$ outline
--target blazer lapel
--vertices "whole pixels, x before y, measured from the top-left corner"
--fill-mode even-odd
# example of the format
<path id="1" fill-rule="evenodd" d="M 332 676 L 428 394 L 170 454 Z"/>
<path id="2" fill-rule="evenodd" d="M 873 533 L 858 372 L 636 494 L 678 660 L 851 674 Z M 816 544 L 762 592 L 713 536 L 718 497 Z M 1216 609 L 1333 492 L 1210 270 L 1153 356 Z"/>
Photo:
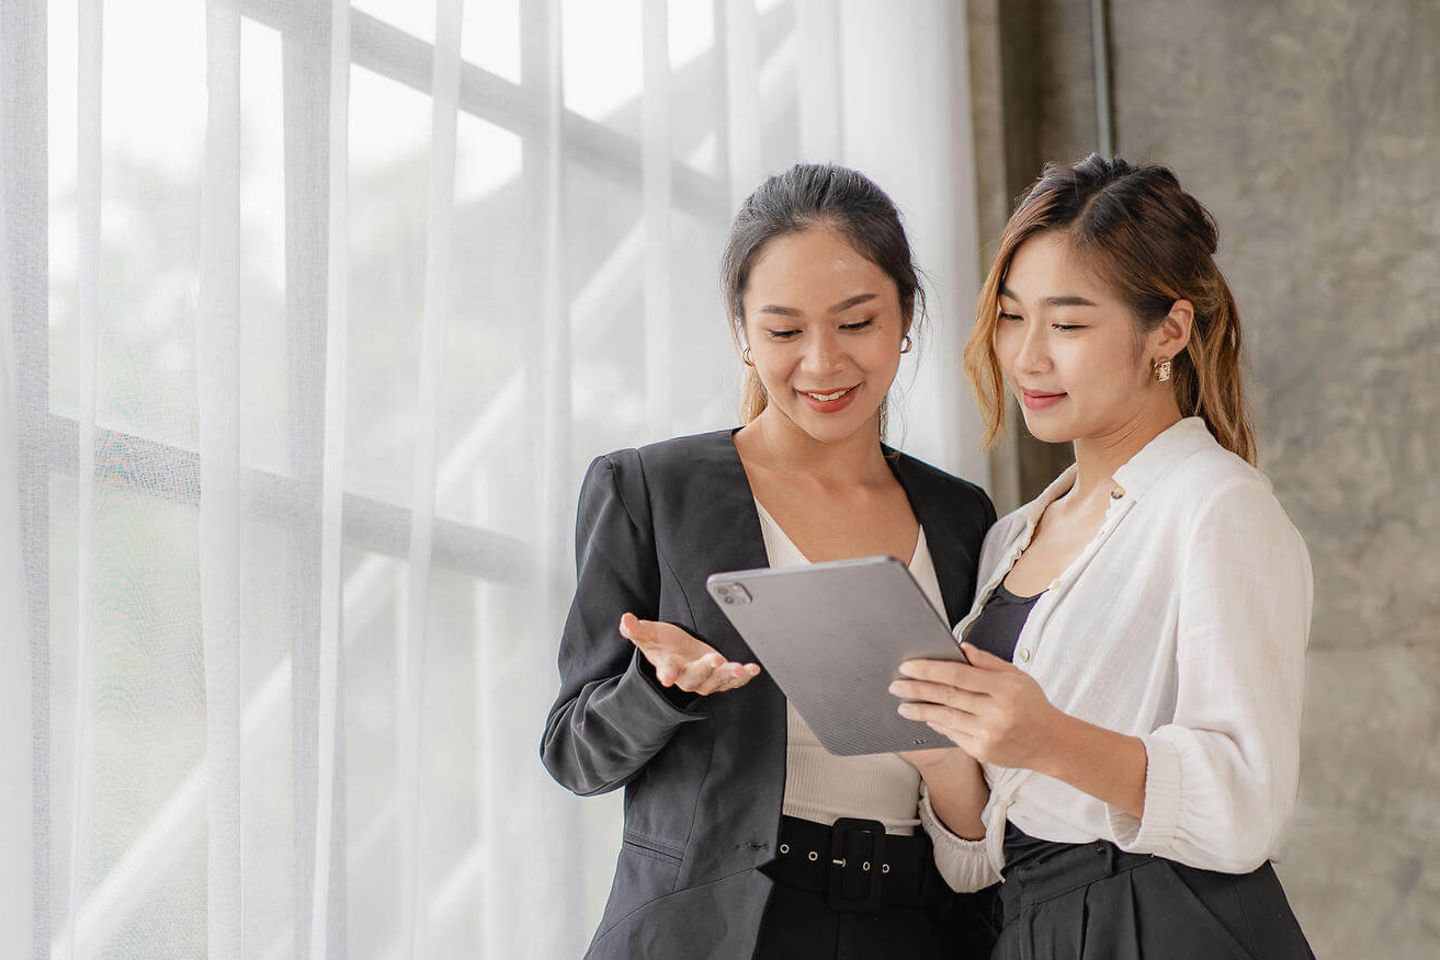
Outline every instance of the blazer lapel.
<path id="1" fill-rule="evenodd" d="M 740 646 L 740 650 L 721 649 L 731 659 L 754 659 L 753 653 L 723 617 L 704 589 L 704 580 L 713 573 L 769 567 L 769 562 L 751 488 L 732 438 L 734 430 L 724 430 L 707 435 L 696 449 L 693 475 L 704 479 L 692 490 L 684 509 L 687 516 L 685 528 L 695 540 L 684 553 L 703 562 L 703 569 L 693 570 L 698 581 L 695 602 L 704 605 L 725 628 L 723 633 Z"/>
<path id="2" fill-rule="evenodd" d="M 703 595 L 703 579 L 716 572 L 764 568 L 770 566 L 752 491 L 732 438 L 736 428 L 707 434 L 695 450 L 694 476 L 702 479 L 687 495 L 683 508 L 686 519 L 685 528 L 695 540 L 684 552 L 687 557 L 703 558 L 704 569 L 695 571 Z M 977 560 L 967 546 L 965 533 L 956 523 L 957 511 L 939 498 L 946 492 L 926 480 L 909 457 L 886 446 L 887 460 L 901 485 L 923 529 L 937 575 L 949 625 L 953 628 L 968 612 L 973 599 Z M 723 650 L 728 656 L 753 658 L 753 654 L 733 630 L 723 631 L 741 645 L 742 651 Z M 715 615 L 728 627 L 716 608 Z M 700 603 L 710 601 L 706 593 Z"/>
<path id="3" fill-rule="evenodd" d="M 886 447 L 887 459 L 906 493 L 917 519 L 925 531 L 926 541 L 936 573 L 949 624 L 952 629 L 968 614 L 974 595 L 977 560 L 966 547 L 964 535 L 953 522 L 957 511 L 938 500 L 937 492 L 917 474 L 909 457 L 903 454 L 896 456 L 891 448 Z"/>

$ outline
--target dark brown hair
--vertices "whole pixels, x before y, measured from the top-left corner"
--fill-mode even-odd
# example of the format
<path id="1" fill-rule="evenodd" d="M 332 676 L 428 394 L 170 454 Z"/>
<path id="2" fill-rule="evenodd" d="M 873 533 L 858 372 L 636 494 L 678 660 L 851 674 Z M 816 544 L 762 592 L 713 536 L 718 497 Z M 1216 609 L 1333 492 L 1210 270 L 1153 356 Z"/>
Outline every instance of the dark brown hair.
<path id="1" fill-rule="evenodd" d="M 1007 222 L 994 264 L 978 297 L 976 320 L 963 358 L 987 427 L 984 445 L 991 445 L 1005 427 L 1004 385 L 994 343 L 999 311 L 999 292 L 1017 248 L 1031 237 L 1048 230 L 1061 233 L 1072 251 L 1095 270 L 1129 308 L 1142 335 L 1161 324 L 1177 300 L 1189 300 L 1194 306 L 1194 325 L 1188 347 L 1173 359 L 1173 389 L 1182 414 L 1200 416 L 1221 445 L 1254 464 L 1255 444 L 1242 389 L 1240 323 L 1234 297 L 1213 258 L 1218 246 L 1218 226 L 1203 206 L 1181 187 L 1173 171 L 1160 164 L 1133 165 L 1122 159 L 1093 154 L 1074 164 L 1049 163 Z"/>
<path id="2" fill-rule="evenodd" d="M 835 228 L 859 254 L 880 267 L 897 286 L 905 333 L 910 333 L 918 314 L 923 320 L 925 296 L 896 204 L 880 187 L 859 171 L 832 164 L 801 163 L 766 179 L 743 203 L 736 215 L 722 259 L 721 283 L 732 334 L 738 347 L 743 339 L 745 316 L 742 302 L 752 267 L 766 246 L 777 238 L 819 226 Z M 766 395 L 754 367 L 748 369 L 741 402 L 740 421 L 746 424 L 766 408 Z M 885 434 L 888 403 L 881 401 L 880 434 Z"/>

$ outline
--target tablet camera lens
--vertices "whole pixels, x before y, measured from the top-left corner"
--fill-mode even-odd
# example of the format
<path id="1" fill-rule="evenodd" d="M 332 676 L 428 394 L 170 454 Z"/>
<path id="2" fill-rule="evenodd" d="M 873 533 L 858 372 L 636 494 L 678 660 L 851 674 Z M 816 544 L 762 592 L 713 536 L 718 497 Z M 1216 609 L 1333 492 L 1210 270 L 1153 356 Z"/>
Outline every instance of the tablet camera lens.
<path id="1" fill-rule="evenodd" d="M 713 586 L 713 593 L 720 602 L 731 605 L 748 603 L 751 598 L 745 587 L 737 583 L 718 583 Z"/>

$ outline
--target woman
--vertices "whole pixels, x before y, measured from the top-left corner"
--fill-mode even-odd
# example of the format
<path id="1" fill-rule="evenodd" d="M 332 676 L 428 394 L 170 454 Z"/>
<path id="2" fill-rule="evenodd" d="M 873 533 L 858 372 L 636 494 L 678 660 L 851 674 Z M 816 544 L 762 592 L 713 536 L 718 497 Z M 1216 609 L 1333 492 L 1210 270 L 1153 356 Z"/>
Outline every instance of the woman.
<path id="1" fill-rule="evenodd" d="M 1213 220 L 1168 169 L 1091 156 L 1075 166 L 1049 166 L 1009 221 L 982 295 L 966 361 L 994 438 L 1003 425 L 1003 387 L 1016 396 L 1031 434 L 1048 442 L 1073 442 L 1076 462 L 1034 501 L 995 524 L 985 539 L 976 607 L 961 626 L 970 666 L 910 660 L 893 688 L 902 715 L 927 722 L 961 747 L 933 759 L 922 813 L 937 838 L 937 862 L 956 889 L 977 889 L 1003 874 L 998 958 L 1289 958 L 1312 956 L 1271 866 L 1296 799 L 1305 650 L 1313 588 L 1307 550 L 1258 469 L 1241 391 L 1239 319 L 1233 298 L 1212 257 L 1219 237 Z"/>
<path id="2" fill-rule="evenodd" d="M 541 755 L 552 776 L 579 795 L 626 788 L 624 839 L 608 904 L 587 956 L 594 958 L 982 957 L 989 953 L 989 911 L 952 892 L 937 872 L 929 840 L 918 828 L 919 773 L 898 756 L 839 758 L 826 753 L 704 590 L 712 572 L 883 554 L 903 557 L 935 606 L 954 624 L 970 608 L 979 546 L 995 512 L 980 489 L 882 445 L 887 395 L 903 354 L 910 348 L 921 292 L 905 233 L 891 200 L 868 178 L 841 167 L 801 165 L 768 180 L 741 206 L 722 264 L 727 311 L 748 372 L 741 427 L 598 457 L 584 479 L 578 517 L 578 583 L 560 649 L 561 690 L 547 722 Z"/>

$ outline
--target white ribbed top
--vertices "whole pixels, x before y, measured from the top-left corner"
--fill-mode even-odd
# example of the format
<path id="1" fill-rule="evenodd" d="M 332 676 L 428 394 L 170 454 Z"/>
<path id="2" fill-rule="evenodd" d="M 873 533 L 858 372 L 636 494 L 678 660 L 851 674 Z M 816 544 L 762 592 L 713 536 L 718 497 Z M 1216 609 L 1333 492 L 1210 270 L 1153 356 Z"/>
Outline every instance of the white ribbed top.
<path id="1" fill-rule="evenodd" d="M 920 823 L 918 815 L 920 776 L 913 766 L 895 754 L 842 757 L 829 754 L 798 712 L 787 702 L 787 773 L 783 803 L 783 814 L 829 825 L 841 817 L 881 820 L 889 833 L 911 835 Z M 756 503 L 769 562 L 772 568 L 797 567 L 810 563 L 757 498 Z M 944 616 L 943 599 L 922 527 L 908 568 L 933 606 Z"/>

